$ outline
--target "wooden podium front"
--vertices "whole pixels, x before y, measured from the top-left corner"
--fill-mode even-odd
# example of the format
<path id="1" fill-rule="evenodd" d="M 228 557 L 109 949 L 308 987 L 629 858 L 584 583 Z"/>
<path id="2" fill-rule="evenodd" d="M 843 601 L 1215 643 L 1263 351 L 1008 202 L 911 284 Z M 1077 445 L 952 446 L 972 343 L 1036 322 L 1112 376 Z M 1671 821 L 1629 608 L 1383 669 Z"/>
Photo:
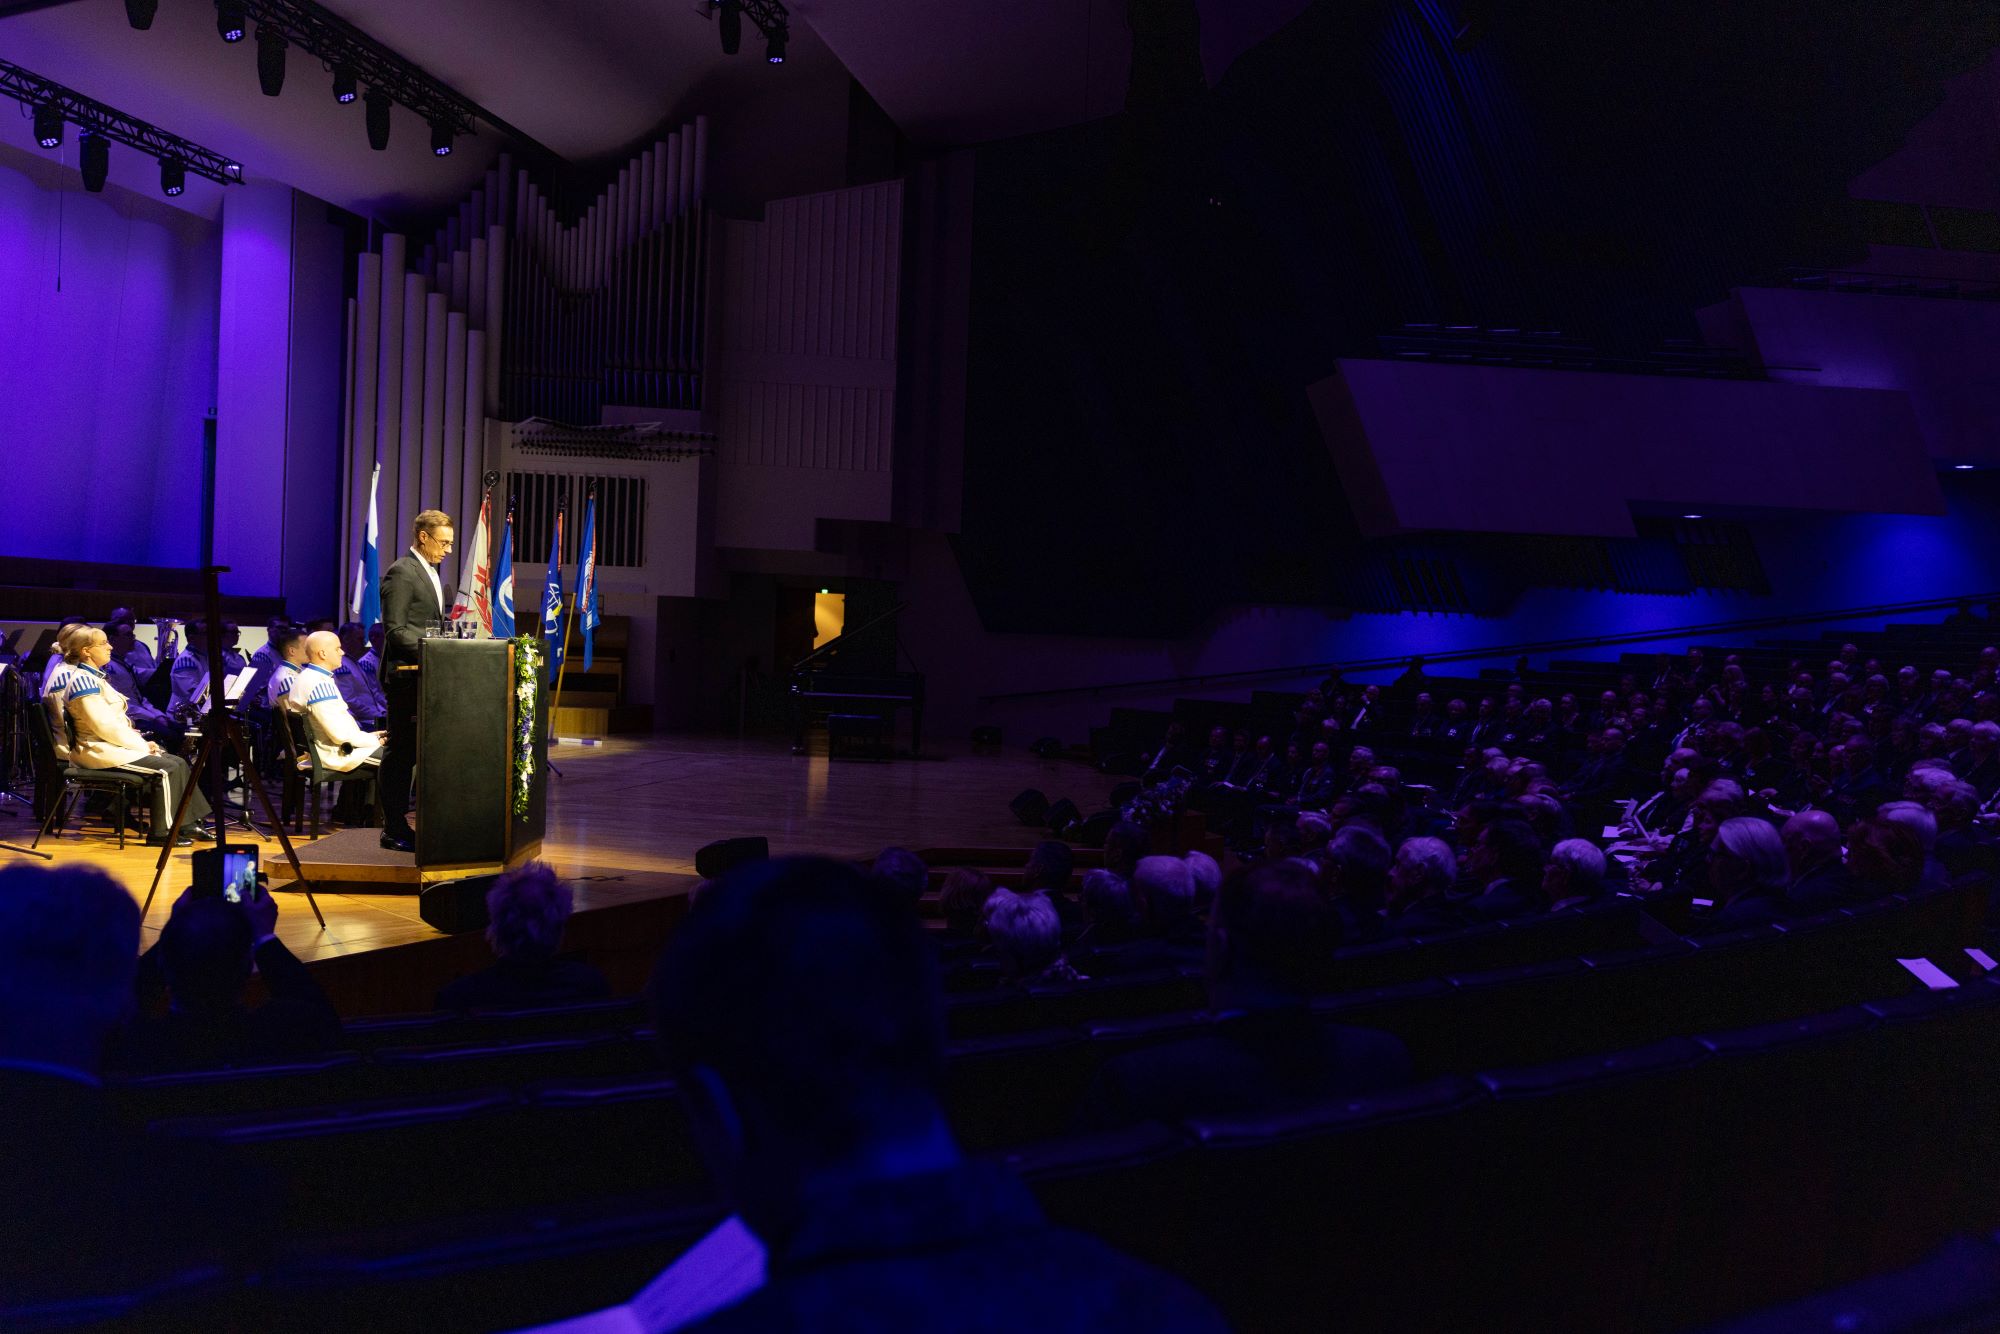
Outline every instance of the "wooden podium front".
<path id="1" fill-rule="evenodd" d="M 547 673 L 536 670 L 524 737 L 523 704 L 516 689 L 518 648 L 513 640 L 430 638 L 421 642 L 416 775 L 416 865 L 426 881 L 436 872 L 470 875 L 494 872 L 538 855 L 544 832 L 547 771 Z M 517 766 L 525 753 L 530 772 L 524 801 L 516 801 Z"/>

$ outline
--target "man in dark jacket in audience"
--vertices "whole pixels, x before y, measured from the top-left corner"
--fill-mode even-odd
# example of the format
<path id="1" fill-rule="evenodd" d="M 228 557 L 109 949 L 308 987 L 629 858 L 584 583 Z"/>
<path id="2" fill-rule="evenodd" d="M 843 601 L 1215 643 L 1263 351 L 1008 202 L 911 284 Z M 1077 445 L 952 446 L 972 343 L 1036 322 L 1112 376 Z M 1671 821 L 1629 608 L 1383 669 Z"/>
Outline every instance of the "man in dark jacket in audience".
<path id="1" fill-rule="evenodd" d="M 240 903 L 185 892 L 176 903 L 157 943 L 142 962 L 142 976 L 156 969 L 167 990 L 168 1013 L 135 1024 L 113 1058 L 121 1069 L 156 1072 L 258 1063 L 327 1050 L 340 1044 L 342 1022 L 307 968 L 274 936 L 279 908 L 268 891 L 261 889 Z M 253 966 L 263 981 L 268 998 L 254 1010 L 244 1003 Z"/>
<path id="2" fill-rule="evenodd" d="M 1208 987 L 1215 1021 L 1207 1034 L 1120 1055 L 1103 1064 L 1077 1117 L 1083 1126 L 1102 1127 L 1142 1121 L 1254 1114 L 1309 1100 L 1395 1087 L 1412 1079 L 1412 1060 L 1402 1041 L 1384 1032 L 1316 1023 L 1306 1002 L 1326 984 L 1339 929 L 1309 870 L 1292 862 L 1257 867 L 1230 878 L 1219 892 L 1212 920 Z"/>
<path id="3" fill-rule="evenodd" d="M 1786 897 L 1795 911 L 1806 914 L 1824 912 L 1856 902 L 1861 893 L 1843 863 L 1840 826 L 1829 813 L 1813 809 L 1791 816 L 1782 827 L 1781 837 L 1790 873 L 1790 883 Z"/>
<path id="4" fill-rule="evenodd" d="M 1087 1237 L 1050 1225 L 1024 1186 L 999 1164 L 963 1156 L 937 1102 L 943 1045 L 942 1001 L 919 923 L 882 903 L 855 869 L 819 859 L 779 859 L 740 869 L 702 895 L 672 937 L 655 978 L 656 1029 L 690 1105 L 700 1143 L 724 1197 L 768 1252 L 764 1286 L 692 1327 L 701 1331 L 918 1330 L 1205 1334 L 1225 1328 L 1218 1314 L 1190 1288 Z"/>
<path id="5" fill-rule="evenodd" d="M 1479 920 L 1499 920 L 1530 915 L 1542 911 L 1547 905 L 1541 888 L 1543 855 L 1541 842 L 1526 821 L 1503 818 L 1485 826 L 1468 857 L 1468 872 L 1482 882 L 1482 892 L 1465 906 Z"/>

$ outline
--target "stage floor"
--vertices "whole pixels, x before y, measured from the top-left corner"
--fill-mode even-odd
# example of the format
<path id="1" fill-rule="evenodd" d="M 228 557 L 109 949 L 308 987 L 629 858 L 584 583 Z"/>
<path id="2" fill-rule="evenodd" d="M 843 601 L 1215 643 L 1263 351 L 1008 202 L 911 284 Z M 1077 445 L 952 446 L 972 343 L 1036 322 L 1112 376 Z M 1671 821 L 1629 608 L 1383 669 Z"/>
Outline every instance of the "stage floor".
<path id="1" fill-rule="evenodd" d="M 563 773 L 551 784 L 544 858 L 574 882 L 578 912 L 686 893 L 694 886 L 695 850 L 719 838 L 763 834 L 776 854 L 870 855 L 891 842 L 913 847 L 1026 847 L 1041 835 L 1013 819 L 1007 804 L 1022 788 L 1040 788 L 1053 801 L 1068 796 L 1087 812 L 1103 807 L 1115 780 L 1071 760 L 1041 760 L 1021 751 L 877 763 L 829 760 L 823 751 L 797 758 L 783 742 L 675 736 L 614 737 L 595 747 L 553 747 L 550 757 Z M 302 894 L 288 892 L 281 881 L 279 935 L 298 957 L 312 962 L 440 938 L 420 917 L 414 894 L 318 893 L 327 928 L 320 930 Z M 101 822 L 72 823 L 66 835 L 41 843 L 56 859 L 48 863 L 0 850 L 0 864 L 93 865 L 110 873 L 143 900 L 158 853 L 130 839 L 122 853 Z M 188 850 L 172 856 L 147 922 L 141 944 L 150 944 L 190 876 Z M 0 840 L 28 844 L 35 831 L 26 809 L 8 805 L 18 818 L 0 818 Z M 262 854 L 267 866 L 283 858 L 277 840 L 269 839 Z M 238 829 L 231 841 L 254 841 Z"/>

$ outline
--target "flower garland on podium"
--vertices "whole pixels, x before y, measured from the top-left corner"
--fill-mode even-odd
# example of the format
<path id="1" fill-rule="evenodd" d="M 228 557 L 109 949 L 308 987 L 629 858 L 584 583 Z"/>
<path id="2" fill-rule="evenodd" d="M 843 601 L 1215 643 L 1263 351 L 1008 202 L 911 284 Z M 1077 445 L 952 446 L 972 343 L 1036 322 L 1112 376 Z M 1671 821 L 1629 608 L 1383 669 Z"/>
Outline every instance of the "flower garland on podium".
<path id="1" fill-rule="evenodd" d="M 514 742 L 512 800 L 514 813 L 518 819 L 527 816 L 535 767 L 533 740 L 536 720 L 536 700 L 543 661 L 543 647 L 537 635 L 521 635 L 514 639 L 514 660 L 516 711 L 516 726 Z"/>

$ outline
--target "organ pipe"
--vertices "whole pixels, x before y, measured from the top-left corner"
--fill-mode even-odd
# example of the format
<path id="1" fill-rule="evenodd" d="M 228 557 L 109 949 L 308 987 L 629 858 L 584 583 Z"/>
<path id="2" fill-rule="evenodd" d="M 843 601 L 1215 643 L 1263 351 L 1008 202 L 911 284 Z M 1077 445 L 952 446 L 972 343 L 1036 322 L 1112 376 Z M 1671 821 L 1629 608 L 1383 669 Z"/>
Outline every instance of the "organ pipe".
<path id="1" fill-rule="evenodd" d="M 408 521 L 420 508 L 442 506 L 469 529 L 479 500 L 489 418 L 538 415 L 594 425 L 608 403 L 695 409 L 702 407 L 701 325 L 706 304 L 705 118 L 697 118 L 631 158 L 575 221 L 566 225 L 539 185 L 504 153 L 432 233 L 419 239 L 383 234 L 378 252 L 361 254 L 347 317 L 347 380 L 344 386 L 344 581 L 365 528 L 370 472 L 380 463 L 379 520 L 385 565 L 404 544 Z"/>

